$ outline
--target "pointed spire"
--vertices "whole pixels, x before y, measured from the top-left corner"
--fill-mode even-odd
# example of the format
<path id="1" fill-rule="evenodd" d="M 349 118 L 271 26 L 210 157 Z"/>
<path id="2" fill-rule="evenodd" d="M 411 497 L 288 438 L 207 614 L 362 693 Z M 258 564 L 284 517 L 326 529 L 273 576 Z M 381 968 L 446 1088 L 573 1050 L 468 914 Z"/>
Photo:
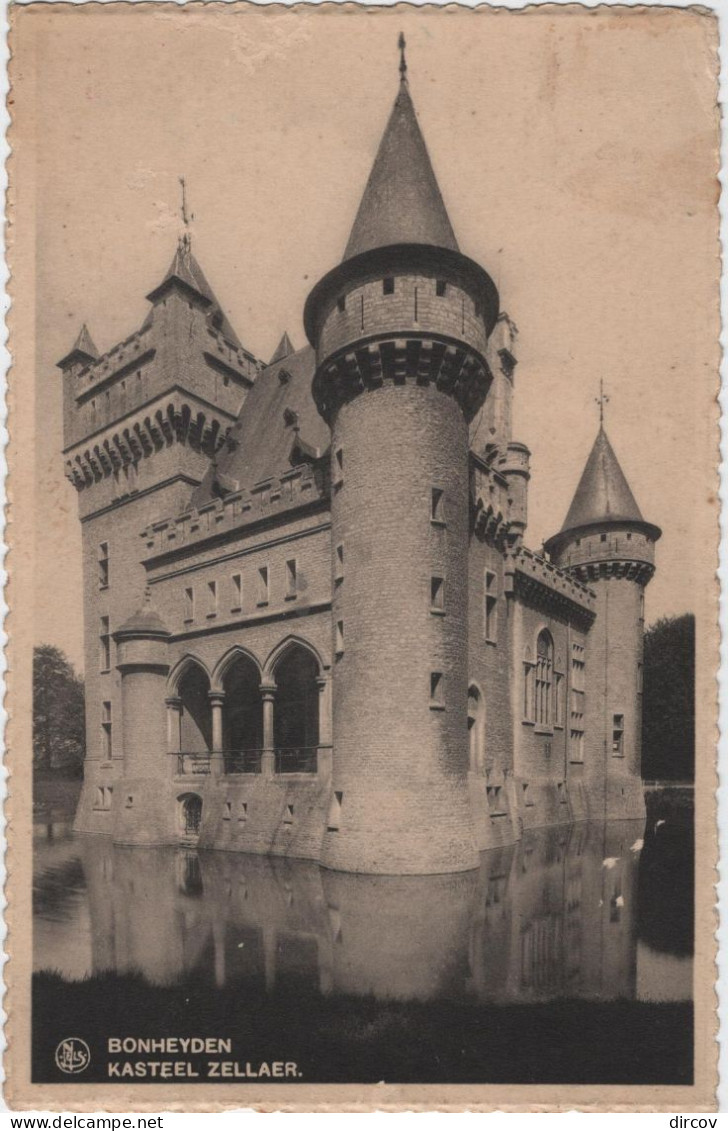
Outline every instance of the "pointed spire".
<path id="1" fill-rule="evenodd" d="M 400 78 L 400 83 L 406 83 L 407 79 L 406 46 L 406 40 L 403 32 L 400 32 L 399 36 L 398 45 L 400 52 L 400 62 L 399 66 Z"/>
<path id="2" fill-rule="evenodd" d="M 374 162 L 344 255 L 344 261 L 371 249 L 398 244 L 422 244 L 459 250 L 416 116 L 407 81 L 404 38 L 401 34 L 399 44 L 401 54 L 400 69 L 400 88 Z"/>
<path id="3" fill-rule="evenodd" d="M 86 324 L 84 322 L 71 350 L 62 360 L 57 363 L 59 368 L 65 368 L 74 361 L 93 361 L 97 360 L 99 356 L 99 352 L 92 339 Z"/>
<path id="4" fill-rule="evenodd" d="M 562 533 L 581 527 L 607 522 L 632 522 L 645 523 L 642 515 L 601 423 L 600 428 L 562 528 Z"/>
<path id="5" fill-rule="evenodd" d="M 270 360 L 269 364 L 272 365 L 281 361 L 295 352 L 293 345 L 287 332 L 284 333 L 275 351 Z"/>
<path id="6" fill-rule="evenodd" d="M 161 283 L 146 296 L 150 302 L 155 303 L 171 288 L 179 285 L 195 294 L 209 310 L 208 314 L 227 340 L 237 348 L 241 348 L 241 344 L 230 323 L 225 315 L 198 262 L 191 250 L 191 240 L 188 232 L 179 238 L 173 260 Z"/>

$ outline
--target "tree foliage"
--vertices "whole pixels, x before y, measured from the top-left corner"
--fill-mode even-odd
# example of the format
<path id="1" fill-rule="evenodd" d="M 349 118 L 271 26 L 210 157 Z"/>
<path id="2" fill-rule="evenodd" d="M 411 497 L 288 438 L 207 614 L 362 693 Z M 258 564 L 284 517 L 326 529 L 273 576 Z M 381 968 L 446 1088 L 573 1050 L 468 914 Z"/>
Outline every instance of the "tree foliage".
<path id="1" fill-rule="evenodd" d="M 677 780 L 692 781 L 694 777 L 695 744 L 694 733 L 695 718 L 694 701 L 695 675 L 695 621 L 692 613 L 676 617 L 662 618 L 646 631 L 644 643 L 644 667 L 642 775 L 647 780 Z"/>
<path id="2" fill-rule="evenodd" d="M 83 681 L 76 674 L 69 660 L 57 647 L 41 644 L 34 649 L 33 666 L 33 769 L 35 774 L 55 774 L 74 777 L 81 777 L 85 748 L 85 710 Z"/>

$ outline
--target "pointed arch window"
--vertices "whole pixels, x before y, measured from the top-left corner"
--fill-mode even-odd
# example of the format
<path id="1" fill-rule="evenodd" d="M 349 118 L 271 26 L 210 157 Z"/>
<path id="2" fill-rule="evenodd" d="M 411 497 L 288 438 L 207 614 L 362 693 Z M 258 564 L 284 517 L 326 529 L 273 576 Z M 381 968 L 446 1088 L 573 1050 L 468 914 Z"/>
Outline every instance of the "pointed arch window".
<path id="1" fill-rule="evenodd" d="M 548 727 L 552 726 L 553 671 L 554 649 L 553 640 L 548 630 L 544 630 L 538 635 L 534 692 L 535 696 L 535 720 L 538 725 Z"/>

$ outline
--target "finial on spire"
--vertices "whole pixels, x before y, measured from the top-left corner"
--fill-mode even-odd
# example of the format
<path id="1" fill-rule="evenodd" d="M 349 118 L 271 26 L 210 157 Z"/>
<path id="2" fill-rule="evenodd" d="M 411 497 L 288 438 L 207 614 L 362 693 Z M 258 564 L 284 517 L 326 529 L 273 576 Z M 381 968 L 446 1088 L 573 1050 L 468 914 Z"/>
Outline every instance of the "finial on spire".
<path id="1" fill-rule="evenodd" d="M 399 63 L 400 80 L 403 84 L 407 82 L 407 65 L 405 53 L 406 49 L 406 40 L 403 32 L 400 32 L 399 36 L 398 45 L 400 53 L 400 65 Z"/>
<path id="2" fill-rule="evenodd" d="M 189 251 L 191 248 L 191 242 L 190 223 L 194 218 L 194 214 L 188 213 L 187 207 L 186 182 L 184 176 L 178 178 L 181 189 L 181 214 L 184 227 L 184 232 L 180 241 L 184 248 Z"/>
<path id="3" fill-rule="evenodd" d="M 599 404 L 599 409 L 600 429 L 603 429 L 604 419 L 604 410 L 605 404 L 609 402 L 610 398 L 604 391 L 604 384 L 603 379 L 600 379 L 600 393 L 599 397 L 595 398 L 595 403 Z"/>

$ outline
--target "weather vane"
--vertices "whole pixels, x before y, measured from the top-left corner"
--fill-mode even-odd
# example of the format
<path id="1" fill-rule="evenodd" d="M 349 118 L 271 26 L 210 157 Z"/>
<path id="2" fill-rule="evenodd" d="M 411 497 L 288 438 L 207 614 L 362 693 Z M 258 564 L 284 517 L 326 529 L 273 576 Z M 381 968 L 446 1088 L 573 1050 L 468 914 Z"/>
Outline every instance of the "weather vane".
<path id="1" fill-rule="evenodd" d="M 181 187 L 181 212 L 183 224 L 185 229 L 183 239 L 184 243 L 188 248 L 191 244 L 190 227 L 191 220 L 194 220 L 194 214 L 190 214 L 187 209 L 186 182 L 184 177 L 180 176 L 178 179 Z"/>
<path id="2" fill-rule="evenodd" d="M 604 386 L 603 379 L 600 379 L 600 393 L 599 397 L 595 398 L 595 401 L 599 406 L 600 427 L 603 427 L 604 419 L 604 410 L 605 404 L 609 402 L 610 398 L 604 391 Z"/>
<path id="3" fill-rule="evenodd" d="M 400 60 L 399 69 L 402 83 L 407 82 L 407 66 L 405 54 L 406 44 L 404 33 L 400 31 L 398 43 L 400 54 Z"/>

